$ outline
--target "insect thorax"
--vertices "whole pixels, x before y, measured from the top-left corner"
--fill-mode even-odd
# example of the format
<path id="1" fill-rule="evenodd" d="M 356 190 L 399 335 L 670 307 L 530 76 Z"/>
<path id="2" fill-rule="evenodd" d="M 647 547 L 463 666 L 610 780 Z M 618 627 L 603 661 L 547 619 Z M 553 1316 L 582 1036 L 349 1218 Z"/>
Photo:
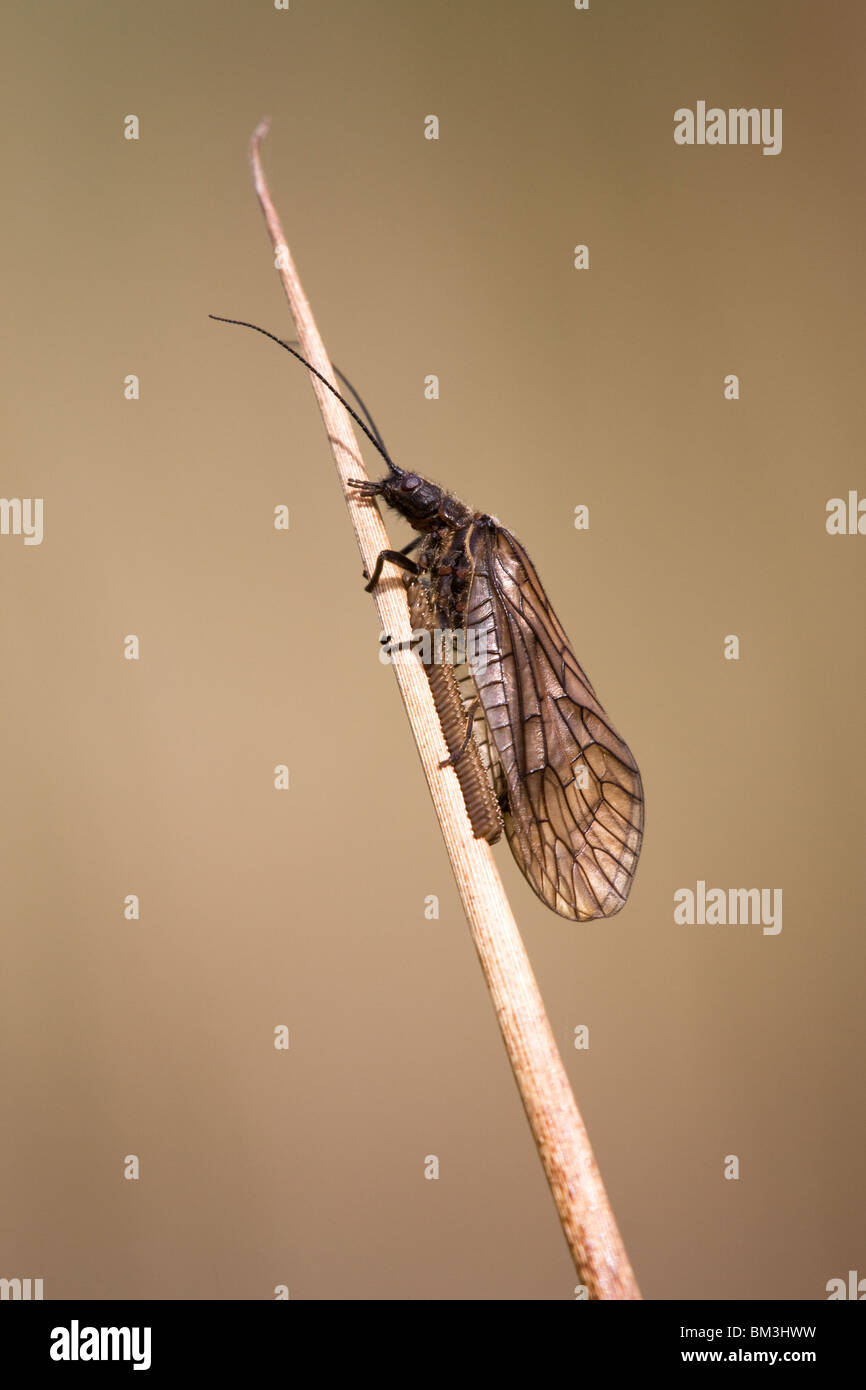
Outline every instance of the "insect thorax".
<path id="1" fill-rule="evenodd" d="M 468 596 L 474 568 L 468 545 L 469 537 L 480 516 L 458 499 L 435 484 L 414 474 L 398 472 L 382 481 L 377 487 L 387 504 L 402 514 L 424 538 L 419 555 L 419 568 L 428 578 L 430 595 L 437 617 L 444 626 L 457 630 L 464 626 Z"/>
<path id="2" fill-rule="evenodd" d="M 433 528 L 426 534 L 419 556 L 420 567 L 429 577 L 431 595 L 437 615 L 444 626 L 456 630 L 465 626 L 469 595 L 474 569 L 474 563 L 469 546 L 469 540 L 477 519 L 472 515 L 468 523 L 455 527 L 443 523 Z"/>

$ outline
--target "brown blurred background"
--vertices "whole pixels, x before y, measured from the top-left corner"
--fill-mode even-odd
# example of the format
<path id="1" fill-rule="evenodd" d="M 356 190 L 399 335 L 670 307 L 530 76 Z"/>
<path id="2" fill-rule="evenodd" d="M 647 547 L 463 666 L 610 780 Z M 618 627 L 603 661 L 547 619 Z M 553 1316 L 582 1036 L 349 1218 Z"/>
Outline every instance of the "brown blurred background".
<path id="1" fill-rule="evenodd" d="M 289 12 L 219 0 L 180 6 L 41 5 L 7 16 L 6 436 L 2 495 L 44 498 L 44 544 L 1 536 L 3 1048 L 0 1276 L 43 1277 L 45 1297 L 270 1299 L 278 1283 L 302 1299 L 570 1299 L 576 1280 L 507 1065 L 391 674 L 378 663 L 378 630 L 308 381 L 282 351 L 207 314 L 238 316 L 292 334 L 245 161 L 249 132 L 269 113 L 266 170 L 329 350 L 366 397 L 395 457 L 504 521 L 528 546 L 579 657 L 641 764 L 648 799 L 645 850 L 628 908 L 610 922 L 574 927 L 536 901 L 502 845 L 496 852 L 645 1297 L 822 1299 L 827 1279 L 865 1268 L 863 1107 L 863 538 L 826 535 L 826 499 L 866 486 L 863 468 L 862 6 L 797 3 L 524 5 L 410 6 L 391 0 L 294 1 Z M 676 147 L 672 113 L 695 103 L 783 108 L 783 149 Z M 674 925 L 673 892 L 697 883 L 784 889 L 784 929 Z M 575 244 L 589 244 L 591 269 L 572 269 Z M 272 789 L 277 763 L 291 768 L 290 792 Z M 290 532 L 272 529 L 277 504 L 291 507 Z M 740 636 L 741 660 L 722 659 L 726 634 Z M 740 1156 L 740 1181 L 723 1180 L 725 1155 Z M 726 374 L 740 376 L 741 400 L 722 398 Z M 125 1155 L 139 1155 L 140 1181 L 123 1180 Z M 590 506 L 590 531 L 573 529 L 576 504 Z M 425 895 L 440 895 L 440 920 L 424 919 Z M 290 1027 L 291 1050 L 274 1051 L 276 1025 Z M 439 1156 L 440 1180 L 424 1181 L 425 1155 Z M 140 117 L 141 139 L 122 138 L 126 115 Z M 590 1027 L 590 1051 L 573 1050 L 577 1025 Z M 129 373 L 140 376 L 141 400 L 123 399 Z M 122 658 L 130 633 L 140 637 L 141 661 Z M 129 893 L 140 895 L 141 920 L 123 918 Z M 440 375 L 441 399 L 423 398 L 429 373 Z M 441 120 L 438 142 L 423 138 L 428 113 Z"/>

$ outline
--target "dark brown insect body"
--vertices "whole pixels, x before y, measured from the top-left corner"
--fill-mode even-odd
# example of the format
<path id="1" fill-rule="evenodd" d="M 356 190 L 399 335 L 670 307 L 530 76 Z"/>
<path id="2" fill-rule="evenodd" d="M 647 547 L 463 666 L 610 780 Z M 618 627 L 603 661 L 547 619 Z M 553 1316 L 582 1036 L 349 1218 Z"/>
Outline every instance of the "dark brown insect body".
<path id="1" fill-rule="evenodd" d="M 519 866 L 538 895 L 560 915 L 581 921 L 611 915 L 625 905 L 643 838 L 643 793 L 636 762 L 605 714 L 550 605 L 530 558 L 517 540 L 491 516 L 474 511 L 435 484 L 396 467 L 389 459 L 390 475 L 381 481 L 352 484 L 367 497 L 380 496 L 423 535 L 416 566 L 398 551 L 379 558 L 388 559 L 419 572 L 428 581 L 431 601 L 442 626 L 480 633 L 488 662 L 472 676 L 484 714 L 493 781 L 503 807 L 506 835 Z"/>
<path id="2" fill-rule="evenodd" d="M 448 762 L 453 766 L 461 787 L 465 806 L 475 836 L 495 844 L 501 837 L 503 826 L 501 809 L 491 787 L 489 776 L 476 741 L 467 730 L 467 717 L 465 705 L 453 666 L 447 661 L 437 660 L 435 654 L 429 660 L 421 655 L 449 755 Z M 413 631 L 429 633 L 437 628 L 438 624 L 427 586 L 420 578 L 406 578 L 406 586 Z"/>
<path id="3" fill-rule="evenodd" d="M 388 464 L 389 474 L 379 482 L 355 482 L 350 485 L 369 499 L 380 497 L 421 533 L 403 552 L 383 551 L 367 587 L 376 585 L 386 559 L 416 576 L 408 589 L 414 615 L 432 613 L 443 627 L 473 633 L 486 652 L 486 662 L 469 670 L 484 717 L 480 741 L 514 858 L 537 895 L 562 917 L 583 921 L 609 916 L 623 908 L 631 886 L 642 842 L 644 794 L 636 761 L 610 721 L 573 652 L 524 547 L 494 517 L 473 510 L 435 484 L 394 465 L 369 415 L 370 429 L 335 388 L 290 345 L 255 325 L 243 324 L 272 338 L 305 364 L 337 396 Z M 476 836 L 497 839 L 498 817 L 483 811 L 474 764 L 462 770 L 461 785 Z M 441 721 L 453 723 L 453 690 L 427 669 Z M 453 727 L 444 732 L 455 766 L 468 743 L 469 731 L 455 751 L 456 733 Z M 417 564 L 407 552 L 420 545 Z"/>

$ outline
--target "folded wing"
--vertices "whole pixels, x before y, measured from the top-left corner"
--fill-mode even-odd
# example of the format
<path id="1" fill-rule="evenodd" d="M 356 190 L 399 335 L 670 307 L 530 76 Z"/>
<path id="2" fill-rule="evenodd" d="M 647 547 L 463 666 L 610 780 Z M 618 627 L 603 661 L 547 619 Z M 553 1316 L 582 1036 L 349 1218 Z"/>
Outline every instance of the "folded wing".
<path id="1" fill-rule="evenodd" d="M 506 790 L 505 830 L 515 859 L 538 896 L 561 916 L 582 921 L 613 915 L 624 905 L 632 882 L 643 836 L 643 795 L 640 773 L 628 747 L 618 735 L 577 660 L 525 550 L 514 537 L 487 517 L 476 523 L 468 542 L 474 570 L 466 616 L 467 626 L 481 632 L 487 662 L 472 673 Z"/>

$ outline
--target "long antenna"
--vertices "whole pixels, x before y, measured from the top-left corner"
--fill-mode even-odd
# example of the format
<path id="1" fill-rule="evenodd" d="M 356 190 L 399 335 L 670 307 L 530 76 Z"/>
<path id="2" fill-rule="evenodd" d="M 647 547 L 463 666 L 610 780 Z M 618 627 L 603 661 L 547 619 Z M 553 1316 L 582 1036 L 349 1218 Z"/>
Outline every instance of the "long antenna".
<path id="1" fill-rule="evenodd" d="M 357 390 L 348 378 L 335 363 L 331 363 L 334 374 L 350 394 L 382 448 L 386 448 L 383 437 L 375 422 L 369 409 Z M 298 345 L 296 339 L 289 342 L 281 339 L 282 344 L 290 348 L 294 348 Z"/>
<path id="2" fill-rule="evenodd" d="M 254 330 L 267 337 L 282 347 L 308 368 L 343 405 L 353 419 L 383 458 L 392 472 L 398 475 L 403 472 L 393 462 L 381 441 L 377 439 L 365 423 L 335 387 L 305 358 L 287 343 L 267 330 L 249 322 L 236 320 L 210 314 L 210 318 L 217 321 L 238 326 L 244 326 Z"/>

